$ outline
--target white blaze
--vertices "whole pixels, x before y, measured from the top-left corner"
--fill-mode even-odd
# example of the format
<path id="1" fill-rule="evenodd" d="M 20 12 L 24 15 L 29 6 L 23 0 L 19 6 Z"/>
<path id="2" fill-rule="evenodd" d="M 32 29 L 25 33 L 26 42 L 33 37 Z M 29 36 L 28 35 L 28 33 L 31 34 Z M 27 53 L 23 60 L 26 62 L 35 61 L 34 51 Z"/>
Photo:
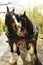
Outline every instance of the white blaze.
<path id="1" fill-rule="evenodd" d="M 18 36 L 21 31 L 21 22 L 18 22 L 15 16 L 12 16 L 15 21 L 16 25 L 18 29 L 17 30 L 17 31 Z"/>
<path id="2" fill-rule="evenodd" d="M 18 26 L 18 23 L 15 16 L 12 16 L 15 21 L 15 22 Z"/>
<path id="3" fill-rule="evenodd" d="M 34 47 L 31 43 L 29 44 L 30 48 L 27 52 L 26 59 L 25 60 L 29 62 L 33 61 L 32 60 L 33 55 L 35 58 L 34 53 Z"/>
<path id="4" fill-rule="evenodd" d="M 18 26 L 19 25 L 18 21 L 17 21 L 15 16 L 12 16 L 15 21 L 16 25 Z"/>

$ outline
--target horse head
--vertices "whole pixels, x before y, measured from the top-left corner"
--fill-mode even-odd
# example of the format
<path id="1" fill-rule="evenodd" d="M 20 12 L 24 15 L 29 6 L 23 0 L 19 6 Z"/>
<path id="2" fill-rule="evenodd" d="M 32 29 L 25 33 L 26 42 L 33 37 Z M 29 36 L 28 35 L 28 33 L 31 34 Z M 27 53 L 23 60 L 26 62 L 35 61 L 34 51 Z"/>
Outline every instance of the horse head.
<path id="1" fill-rule="evenodd" d="M 26 14 L 26 12 L 22 13 L 24 14 L 20 14 L 20 19 L 21 25 L 21 29 L 23 32 L 25 28 L 25 34 L 27 34 L 30 39 L 31 36 L 31 39 L 34 35 L 35 33 L 36 35 L 37 30 L 36 26 L 33 21 L 30 20 Z"/>
<path id="2" fill-rule="evenodd" d="M 20 16 L 14 13 L 14 9 L 11 11 L 10 12 L 8 7 L 7 6 L 7 11 L 6 15 L 5 20 L 6 25 L 9 26 L 9 25 L 15 28 L 17 28 L 18 22 L 18 17 Z"/>
<path id="3" fill-rule="evenodd" d="M 19 20 L 20 16 L 19 18 L 19 15 L 14 12 L 14 8 L 11 12 L 9 9 L 9 7 L 7 7 L 7 12 L 5 18 L 5 23 L 8 28 L 9 29 L 11 29 L 9 31 L 13 29 L 13 31 L 16 31 L 17 35 L 22 36 L 24 35 L 21 33 L 21 22 Z"/>

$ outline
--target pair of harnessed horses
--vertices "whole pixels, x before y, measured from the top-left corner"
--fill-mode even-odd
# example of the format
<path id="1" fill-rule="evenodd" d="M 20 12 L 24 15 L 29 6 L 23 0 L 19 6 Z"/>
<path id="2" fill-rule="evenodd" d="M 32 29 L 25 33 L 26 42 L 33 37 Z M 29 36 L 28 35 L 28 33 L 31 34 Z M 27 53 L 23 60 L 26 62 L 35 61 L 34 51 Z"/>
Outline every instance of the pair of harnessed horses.
<path id="1" fill-rule="evenodd" d="M 28 51 L 30 48 L 29 44 L 32 44 L 34 48 L 34 53 L 37 57 L 37 52 L 36 47 L 37 43 L 38 31 L 38 30 L 34 23 L 27 17 L 26 13 L 25 11 L 22 15 L 21 13 L 20 15 L 14 12 L 14 9 L 11 11 L 10 12 L 8 6 L 7 8 L 7 12 L 5 18 L 5 24 L 7 29 L 6 34 L 6 35 L 8 38 L 8 42 L 10 46 L 11 52 L 11 53 L 16 52 L 19 57 L 21 53 L 20 52 L 19 48 L 25 47 L 24 46 L 25 44 Z M 14 51 L 13 47 L 14 43 L 16 46 L 16 50 Z M 20 41 L 20 42 L 19 43 L 19 41 Z M 20 47 L 20 45 L 21 45 L 21 46 Z"/>

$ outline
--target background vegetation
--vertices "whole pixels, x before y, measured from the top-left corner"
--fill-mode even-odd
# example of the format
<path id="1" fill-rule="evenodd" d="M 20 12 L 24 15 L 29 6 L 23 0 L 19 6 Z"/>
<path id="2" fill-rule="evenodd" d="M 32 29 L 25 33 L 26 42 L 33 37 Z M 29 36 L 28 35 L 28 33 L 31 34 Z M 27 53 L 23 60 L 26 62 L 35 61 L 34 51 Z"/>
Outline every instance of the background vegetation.
<path id="1" fill-rule="evenodd" d="M 38 28 L 39 33 L 42 34 L 43 34 L 43 6 L 41 5 L 37 6 L 34 6 L 33 10 L 30 9 L 32 8 L 23 8 L 21 12 L 27 11 L 26 12 L 27 15 L 30 19 L 31 20 L 35 23 Z"/>
<path id="2" fill-rule="evenodd" d="M 0 35 L 4 30 L 4 22 L 2 18 L 0 16 Z"/>

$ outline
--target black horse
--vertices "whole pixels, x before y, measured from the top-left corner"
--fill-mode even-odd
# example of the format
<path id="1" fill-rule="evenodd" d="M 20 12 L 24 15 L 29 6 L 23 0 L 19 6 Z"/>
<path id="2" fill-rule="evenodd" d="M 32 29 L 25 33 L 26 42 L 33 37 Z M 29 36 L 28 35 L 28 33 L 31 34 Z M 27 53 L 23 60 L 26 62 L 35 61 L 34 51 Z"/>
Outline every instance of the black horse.
<path id="1" fill-rule="evenodd" d="M 34 43 L 35 45 L 35 54 L 37 54 L 36 48 L 38 35 L 38 29 L 34 23 L 33 24 L 33 20 L 32 22 L 27 16 L 25 11 L 24 14 L 21 14 L 19 19 L 21 23 L 21 27 L 20 30 L 21 28 L 20 32 L 22 32 L 26 37 L 27 40 L 29 37 L 30 43 L 32 41 L 36 43 Z M 31 39 L 31 40 L 30 41 L 30 39 Z M 28 40 L 28 42 L 29 42 L 29 41 Z"/>
<path id="2" fill-rule="evenodd" d="M 27 16 L 25 11 L 23 15 L 22 13 L 20 16 L 20 21 L 22 25 L 21 30 L 21 32 L 22 30 L 24 34 L 28 37 L 32 39 L 34 36 L 35 40 L 37 40 L 38 34 L 38 29 L 34 23 L 33 24 L 33 20 L 32 22 Z M 36 34 L 37 34 L 37 35 L 36 36 Z"/>
<path id="3" fill-rule="evenodd" d="M 21 60 L 21 64 L 23 65 L 23 60 L 21 58 L 20 53 L 19 46 L 21 42 L 18 42 L 22 40 L 22 44 L 24 39 L 25 43 L 26 41 L 27 50 L 28 52 L 26 56 L 26 60 L 30 62 L 31 60 L 30 59 L 30 55 L 34 55 L 32 57 L 34 56 L 34 59 L 36 59 L 37 52 L 36 47 L 38 34 L 37 29 L 35 26 L 26 15 L 25 11 L 23 15 L 22 13 L 20 16 L 18 14 L 14 13 L 14 9 L 11 11 L 10 12 L 8 6 L 7 8 L 7 12 L 5 18 L 5 23 L 7 30 L 6 34 L 8 38 L 8 41 L 10 46 L 11 52 L 11 56 L 10 63 L 15 63 L 15 58 L 12 56 L 14 55 L 13 52 L 15 53 L 16 51 L 17 55 L 18 57 L 19 55 L 18 61 L 16 58 L 16 60 L 18 65 L 20 64 L 20 61 L 19 60 Z M 27 60 L 28 55 L 29 57 Z M 14 59 L 13 60 L 13 58 L 14 58 Z"/>

